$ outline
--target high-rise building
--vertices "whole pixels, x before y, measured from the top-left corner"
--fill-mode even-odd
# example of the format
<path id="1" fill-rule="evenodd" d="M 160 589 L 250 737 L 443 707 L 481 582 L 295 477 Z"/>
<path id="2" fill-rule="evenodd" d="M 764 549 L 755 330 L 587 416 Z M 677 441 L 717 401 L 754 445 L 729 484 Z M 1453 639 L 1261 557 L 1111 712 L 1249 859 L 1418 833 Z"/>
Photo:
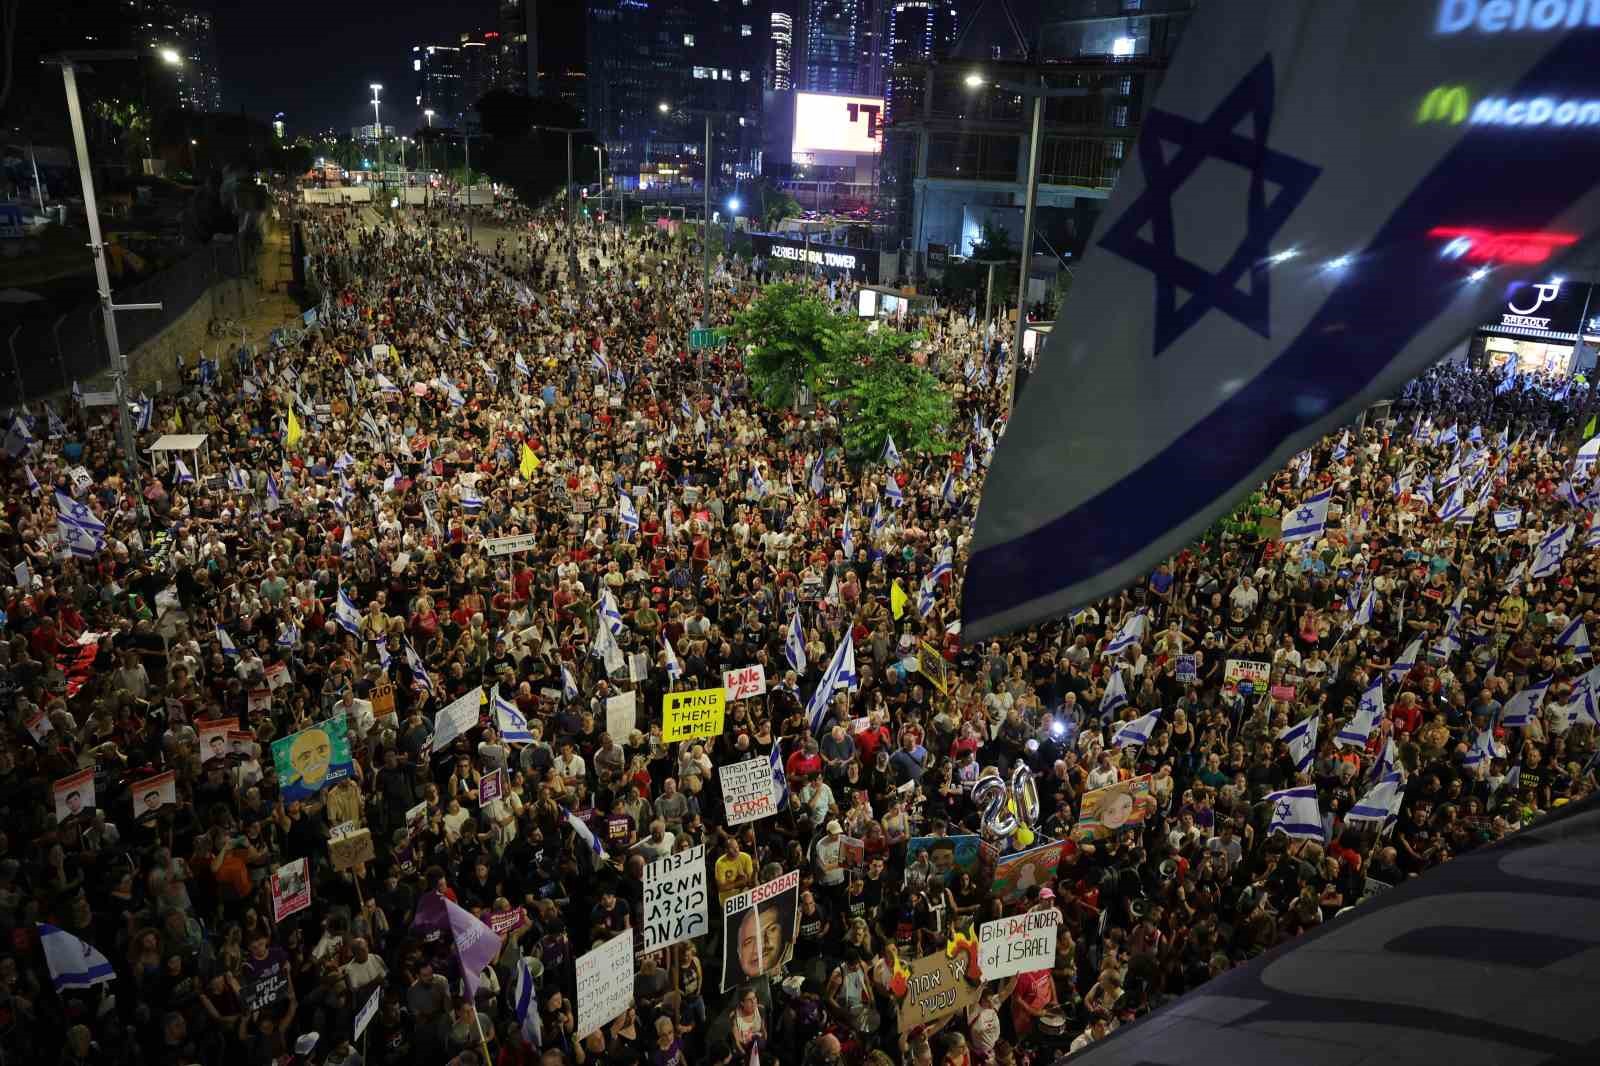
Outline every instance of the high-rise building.
<path id="1" fill-rule="evenodd" d="M 539 95 L 561 99 L 574 108 L 581 116 L 586 115 L 589 104 L 587 77 L 589 58 L 588 37 L 589 17 L 586 5 L 572 0 L 527 0 L 533 7 L 527 23 L 529 40 L 529 62 L 537 68 L 530 77 L 536 79 Z"/>
<path id="2" fill-rule="evenodd" d="M 530 43 L 538 40 L 538 6 L 535 0 L 500 0 L 499 8 L 500 78 L 503 87 L 532 96 L 538 95 L 539 90 L 537 62 L 530 62 Z"/>
<path id="3" fill-rule="evenodd" d="M 432 124 L 438 127 L 460 127 L 463 123 L 464 98 L 465 92 L 462 68 L 462 48 L 457 45 L 421 45 L 412 47 L 412 67 L 417 80 L 415 123 L 419 126 L 425 123 L 424 113 L 431 109 L 434 113 Z"/>
<path id="4" fill-rule="evenodd" d="M 500 33 L 496 31 L 470 31 L 461 33 L 459 40 L 462 87 L 461 110 L 463 126 L 473 128 L 479 124 L 475 105 L 485 94 L 501 85 L 501 64 Z"/>
<path id="5" fill-rule="evenodd" d="M 917 65 L 944 59 L 949 55 L 960 29 L 960 15 L 956 0 L 895 0 L 887 13 L 884 56 L 886 74 L 883 85 L 885 123 L 892 121 L 896 109 L 916 108 L 924 80 Z"/>
<path id="6" fill-rule="evenodd" d="M 645 184 L 699 181 L 704 171 L 704 113 L 711 113 L 714 148 L 713 185 L 731 187 L 736 177 L 753 174 L 759 169 L 762 92 L 767 79 L 771 15 L 768 0 L 686 0 L 675 5 L 656 5 L 637 0 L 588 0 L 587 125 L 607 146 L 613 171 L 627 183 L 636 175 Z"/>
<path id="7" fill-rule="evenodd" d="M 222 110 L 221 86 L 218 71 L 215 31 L 211 4 L 205 0 L 120 0 L 128 38 L 133 47 L 148 51 L 172 48 L 182 56 L 183 62 L 177 66 L 161 66 L 159 72 L 152 72 L 149 88 L 152 103 L 198 112 L 217 112 Z"/>
<path id="8" fill-rule="evenodd" d="M 803 72 L 799 87 L 807 92 L 851 95 L 858 94 L 860 85 L 861 49 L 864 30 L 862 23 L 863 9 L 868 0 L 807 0 L 804 22 L 804 49 Z"/>
<path id="9" fill-rule="evenodd" d="M 777 91 L 793 90 L 794 48 L 794 22 L 792 14 L 786 11 L 773 10 L 770 16 L 770 55 L 768 67 L 768 88 Z"/>

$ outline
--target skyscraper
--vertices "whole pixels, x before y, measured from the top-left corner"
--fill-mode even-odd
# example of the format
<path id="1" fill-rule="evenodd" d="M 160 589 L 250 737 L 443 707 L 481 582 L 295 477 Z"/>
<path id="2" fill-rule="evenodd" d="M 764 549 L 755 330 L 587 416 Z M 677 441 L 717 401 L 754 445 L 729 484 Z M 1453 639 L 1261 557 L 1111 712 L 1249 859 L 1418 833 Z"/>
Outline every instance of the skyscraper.
<path id="1" fill-rule="evenodd" d="M 461 100 L 461 125 L 471 128 L 478 126 L 478 116 L 474 106 L 484 95 L 501 85 L 501 64 L 500 33 L 496 31 L 470 31 L 461 33 L 459 40 L 462 95 Z"/>
<path id="2" fill-rule="evenodd" d="M 126 31 L 134 47 L 148 51 L 171 47 L 183 57 L 183 63 L 177 67 L 165 66 L 151 80 L 152 103 L 157 103 L 157 92 L 166 95 L 165 105 L 196 112 L 216 112 L 222 110 L 221 86 L 218 71 L 215 31 L 210 3 L 203 0 L 123 0 L 123 9 L 127 20 Z"/>
<path id="3" fill-rule="evenodd" d="M 457 45 L 420 45 L 412 47 L 412 67 L 418 79 L 416 97 L 417 125 L 425 124 L 424 112 L 430 110 L 434 112 L 432 124 L 438 127 L 456 127 L 462 125 L 464 88 L 461 64 L 461 48 Z"/>
<path id="4" fill-rule="evenodd" d="M 805 16 L 804 37 L 805 42 L 804 73 L 799 86 L 803 91 L 837 94 L 856 94 L 858 90 L 862 31 L 862 9 L 866 0 L 808 0 Z"/>
<path id="5" fill-rule="evenodd" d="M 770 40 L 771 52 L 768 70 L 768 88 L 778 91 L 793 90 L 794 31 L 792 15 L 785 11 L 773 10 L 770 17 Z"/>
<path id="6" fill-rule="evenodd" d="M 500 78 L 502 86 L 532 96 L 539 95 L 538 61 L 531 57 L 530 42 L 536 42 L 538 37 L 538 6 L 535 0 L 501 0 L 499 7 Z"/>
<path id="7" fill-rule="evenodd" d="M 910 65 L 943 59 L 948 56 L 960 29 L 959 10 L 955 0 L 896 0 L 888 10 L 885 34 L 885 122 L 892 121 L 897 109 L 915 108 L 924 80 L 922 73 Z"/>
<path id="8" fill-rule="evenodd" d="M 586 115 L 589 105 L 587 76 L 589 65 L 588 31 L 589 17 L 585 4 L 566 0 L 527 0 L 529 12 L 525 22 L 528 38 L 529 81 L 537 86 L 536 94 L 558 98 L 569 104 L 582 115 Z"/>

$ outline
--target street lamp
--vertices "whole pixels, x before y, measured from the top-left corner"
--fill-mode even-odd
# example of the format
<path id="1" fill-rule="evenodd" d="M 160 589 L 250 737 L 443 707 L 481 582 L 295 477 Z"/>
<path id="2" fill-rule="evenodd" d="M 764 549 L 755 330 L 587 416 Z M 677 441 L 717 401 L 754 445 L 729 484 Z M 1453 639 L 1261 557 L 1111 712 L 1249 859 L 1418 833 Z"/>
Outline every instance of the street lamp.
<path id="1" fill-rule="evenodd" d="M 369 87 L 373 93 L 372 102 L 374 110 L 374 137 L 377 143 L 377 149 L 379 184 L 380 190 L 383 186 L 383 150 L 380 111 L 380 101 L 379 97 L 382 87 L 381 83 L 370 83 Z"/>
<path id="2" fill-rule="evenodd" d="M 1050 88 L 1041 83 L 1037 86 L 1010 82 L 989 82 L 979 71 L 967 74 L 964 81 L 969 90 L 978 89 L 991 84 L 997 89 L 1033 97 L 1028 169 L 1026 181 L 1024 216 L 1017 300 L 1017 316 L 1008 368 L 1005 398 L 1005 409 L 1009 417 L 1014 400 L 1017 372 L 1021 360 L 1026 316 L 1027 291 L 1032 255 L 1034 213 L 1036 205 L 1043 102 L 1048 98 L 1083 97 L 1089 95 L 1089 90 L 1081 88 Z"/>
<path id="3" fill-rule="evenodd" d="M 119 434 L 124 452 L 124 464 L 131 481 L 137 478 L 138 464 L 133 426 L 128 404 L 127 367 L 126 355 L 120 348 L 115 313 L 120 310 L 163 310 L 163 303 L 114 304 L 100 227 L 76 76 L 78 69 L 93 72 L 85 63 L 92 60 L 139 59 L 140 52 L 119 50 L 97 50 L 61 54 L 42 62 L 61 66 L 77 163 L 80 176 L 103 325 L 112 372 L 119 416 Z M 173 66 L 181 65 L 181 56 L 169 47 L 156 53 L 162 61 Z"/>
<path id="4" fill-rule="evenodd" d="M 710 323 L 710 212 L 712 173 L 712 139 L 711 120 L 713 112 L 709 110 L 684 108 L 685 113 L 703 115 L 705 124 L 704 191 L 702 237 L 703 241 L 703 304 L 699 324 L 701 328 L 708 328 Z M 658 111 L 663 114 L 669 114 L 673 108 L 664 101 L 658 104 Z"/>

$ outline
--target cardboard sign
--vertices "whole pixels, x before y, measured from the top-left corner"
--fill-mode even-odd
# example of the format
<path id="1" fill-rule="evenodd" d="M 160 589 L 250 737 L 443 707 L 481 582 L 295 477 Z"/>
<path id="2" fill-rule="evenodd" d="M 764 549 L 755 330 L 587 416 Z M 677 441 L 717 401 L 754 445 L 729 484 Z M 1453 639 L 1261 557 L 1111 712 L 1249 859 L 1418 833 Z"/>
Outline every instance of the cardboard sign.
<path id="1" fill-rule="evenodd" d="M 440 710 L 434 720 L 433 751 L 442 752 L 453 740 L 477 727 L 484 697 L 482 687 L 478 686 L 473 689 Z"/>
<path id="2" fill-rule="evenodd" d="M 95 776 L 94 767 L 87 767 L 55 781 L 52 786 L 52 795 L 54 812 L 58 822 L 64 822 L 78 815 L 94 810 L 96 806 Z"/>
<path id="3" fill-rule="evenodd" d="M 308 864 L 304 857 L 279 866 L 271 878 L 271 890 L 274 912 L 274 921 L 278 922 L 310 906 L 310 890 Z"/>
<path id="4" fill-rule="evenodd" d="M 380 721 L 386 717 L 392 716 L 396 713 L 395 690 L 394 685 L 387 683 L 380 683 L 373 686 L 370 695 L 370 700 L 375 718 Z"/>
<path id="5" fill-rule="evenodd" d="M 707 878 L 704 845 L 656 859 L 646 867 L 643 882 L 643 913 L 642 946 L 644 951 L 649 952 L 703 935 L 709 931 Z"/>
<path id="6" fill-rule="evenodd" d="M 723 991 L 779 969 L 792 958 L 799 921 L 799 871 L 789 871 L 777 878 L 724 899 Z"/>
<path id="7" fill-rule="evenodd" d="M 228 738 L 229 734 L 240 730 L 239 720 L 235 718 L 220 718 L 200 721 L 196 723 L 200 756 L 203 764 L 215 759 L 225 758 L 228 753 Z"/>
<path id="8" fill-rule="evenodd" d="M 1177 681 L 1185 684 L 1198 682 L 1198 656 L 1194 654 L 1179 654 L 1174 657 L 1175 676 Z"/>
<path id="9" fill-rule="evenodd" d="M 618 1017 L 632 1005 L 634 1000 L 634 940 L 632 930 L 626 930 L 580 957 L 576 960 L 576 998 L 577 1002 L 576 1037 L 582 1039 Z"/>
<path id="10" fill-rule="evenodd" d="M 899 1033 L 906 1034 L 916 1027 L 928 1025 L 965 1010 L 978 1002 L 981 986 L 965 979 L 966 957 L 962 952 L 950 958 L 941 950 L 910 963 L 907 995 L 899 1002 Z"/>
<path id="11" fill-rule="evenodd" d="M 627 691 L 608 697 L 605 704 L 606 718 L 606 731 L 617 744 L 625 744 L 636 727 L 637 717 L 637 694 L 633 691 Z"/>
<path id="12" fill-rule="evenodd" d="M 1270 696 L 1276 700 L 1293 701 L 1296 697 L 1296 689 L 1294 685 L 1280 684 L 1278 685 L 1272 685 L 1269 690 Z"/>
<path id="13" fill-rule="evenodd" d="M 759 696 L 766 692 L 766 679 L 763 665 L 756 664 L 735 670 L 723 672 L 723 682 L 727 702 L 733 702 L 753 696 Z"/>
<path id="14" fill-rule="evenodd" d="M 1022 973 L 1053 968 L 1056 960 L 1057 928 L 1061 921 L 1061 914 L 1053 908 L 986 922 L 979 927 L 979 957 L 983 981 L 992 981 Z"/>
<path id="15" fill-rule="evenodd" d="M 773 771 L 767 756 L 760 756 L 738 763 L 719 767 L 723 798 L 729 826 L 739 825 L 772 815 L 777 813 L 773 784 Z"/>
<path id="16" fill-rule="evenodd" d="M 721 687 L 712 689 L 669 692 L 663 696 L 663 741 L 668 743 L 691 738 L 714 737 L 723 731 L 725 708 L 725 692 Z"/>
<path id="17" fill-rule="evenodd" d="M 247 707 L 250 714 L 263 713 L 270 713 L 272 708 L 273 692 L 271 688 L 250 689 L 247 698 Z"/>
<path id="18" fill-rule="evenodd" d="M 371 833 L 369 829 L 360 829 L 335 841 L 330 839 L 329 848 L 331 863 L 336 870 L 346 870 L 374 859 L 376 854 Z"/>
<path id="19" fill-rule="evenodd" d="M 1004 857 L 996 861 L 991 886 L 991 894 L 1009 903 L 1024 899 L 1029 888 L 1044 885 L 1056 876 L 1062 853 L 1062 842 L 1052 842 Z"/>
<path id="20" fill-rule="evenodd" d="M 341 713 L 321 723 L 273 742 L 272 751 L 275 770 L 284 802 L 309 799 L 325 787 L 353 775 L 353 760 L 348 743 L 346 715 Z"/>
<path id="21" fill-rule="evenodd" d="M 505 791 L 505 778 L 504 771 L 498 768 L 490 772 L 482 775 L 479 782 L 479 804 L 482 806 L 502 797 Z"/>
<path id="22" fill-rule="evenodd" d="M 1230 695 L 1237 693 L 1248 695 L 1265 691 L 1270 679 L 1271 668 L 1269 663 L 1238 659 L 1230 659 L 1225 661 L 1223 691 Z"/>
<path id="23" fill-rule="evenodd" d="M 265 668 L 265 677 L 269 687 L 274 690 L 290 684 L 291 680 L 287 665 L 283 663 L 273 663 Z"/>

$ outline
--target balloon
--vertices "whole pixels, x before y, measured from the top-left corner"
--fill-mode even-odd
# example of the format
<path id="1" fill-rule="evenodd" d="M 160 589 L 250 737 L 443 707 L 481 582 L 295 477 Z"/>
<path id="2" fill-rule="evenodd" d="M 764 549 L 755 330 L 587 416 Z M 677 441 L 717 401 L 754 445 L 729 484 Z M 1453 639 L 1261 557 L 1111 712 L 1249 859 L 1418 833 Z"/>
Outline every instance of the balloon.
<path id="1" fill-rule="evenodd" d="M 1018 806 L 1018 817 L 1025 826 L 1032 826 L 1038 821 L 1040 806 L 1035 781 L 1027 765 L 1019 760 L 1013 771 L 1011 779 L 1011 793 Z"/>
<path id="2" fill-rule="evenodd" d="M 1018 827 L 1018 818 L 1008 807 L 1009 794 L 1005 781 L 997 774 L 989 774 L 982 777 L 975 783 L 972 794 L 974 803 L 981 809 L 980 825 L 998 837 L 1009 837 Z"/>

